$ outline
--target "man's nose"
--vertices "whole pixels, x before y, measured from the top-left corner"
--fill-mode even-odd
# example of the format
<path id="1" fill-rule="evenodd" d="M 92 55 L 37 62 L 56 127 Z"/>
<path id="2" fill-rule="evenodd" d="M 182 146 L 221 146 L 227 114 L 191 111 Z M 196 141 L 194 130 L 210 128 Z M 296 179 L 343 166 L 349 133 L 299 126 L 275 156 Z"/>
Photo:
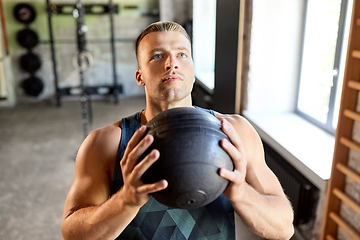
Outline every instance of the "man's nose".
<path id="1" fill-rule="evenodd" d="M 176 60 L 176 56 L 172 55 L 169 55 L 167 59 L 165 64 L 165 68 L 167 71 L 173 69 L 178 69 L 178 64 Z"/>

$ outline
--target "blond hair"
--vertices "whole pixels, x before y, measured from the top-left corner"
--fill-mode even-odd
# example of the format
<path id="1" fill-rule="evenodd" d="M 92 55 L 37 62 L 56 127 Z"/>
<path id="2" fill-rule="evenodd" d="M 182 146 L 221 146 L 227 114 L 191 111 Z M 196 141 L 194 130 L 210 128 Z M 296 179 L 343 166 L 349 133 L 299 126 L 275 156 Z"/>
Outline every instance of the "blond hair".
<path id="1" fill-rule="evenodd" d="M 138 60 L 138 51 L 139 45 L 142 39 L 148 34 L 154 32 L 162 32 L 167 31 L 178 32 L 184 35 L 189 41 L 191 44 L 191 40 L 188 34 L 184 28 L 179 24 L 174 22 L 163 21 L 159 21 L 151 24 L 139 35 L 136 41 L 135 48 L 136 57 Z"/>

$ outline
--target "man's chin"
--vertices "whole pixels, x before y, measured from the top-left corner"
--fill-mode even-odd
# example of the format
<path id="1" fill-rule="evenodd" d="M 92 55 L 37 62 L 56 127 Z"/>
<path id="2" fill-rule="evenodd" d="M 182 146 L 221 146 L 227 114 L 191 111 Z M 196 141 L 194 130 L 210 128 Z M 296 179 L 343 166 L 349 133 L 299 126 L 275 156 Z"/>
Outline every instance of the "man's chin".
<path id="1" fill-rule="evenodd" d="M 187 92 L 182 89 L 181 90 L 174 88 L 170 88 L 172 89 L 167 89 L 167 90 L 162 92 L 161 96 L 164 101 L 170 102 L 174 102 L 181 101 L 187 98 L 188 97 L 190 97 L 191 92 Z"/>

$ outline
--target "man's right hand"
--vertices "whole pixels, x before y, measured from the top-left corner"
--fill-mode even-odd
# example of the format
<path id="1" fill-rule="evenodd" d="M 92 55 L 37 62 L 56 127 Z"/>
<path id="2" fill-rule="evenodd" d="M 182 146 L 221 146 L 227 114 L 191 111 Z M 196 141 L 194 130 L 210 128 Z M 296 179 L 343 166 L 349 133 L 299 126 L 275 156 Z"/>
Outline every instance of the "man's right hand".
<path id="1" fill-rule="evenodd" d="M 142 138 L 146 132 L 146 126 L 144 125 L 139 129 L 137 130 L 128 143 L 127 147 L 124 153 L 123 157 L 120 162 L 124 183 L 123 189 L 121 189 L 124 200 L 125 203 L 131 206 L 136 206 L 140 207 L 144 205 L 148 200 L 150 198 L 149 194 L 155 192 L 165 189 L 168 185 L 168 182 L 165 180 L 161 180 L 155 183 L 151 184 L 144 184 L 141 177 L 145 172 L 155 161 L 159 159 L 160 155 L 159 151 L 155 149 L 150 152 L 140 163 L 138 163 L 139 159 L 142 155 L 154 141 L 154 137 L 151 135 L 147 135 L 143 138 Z"/>

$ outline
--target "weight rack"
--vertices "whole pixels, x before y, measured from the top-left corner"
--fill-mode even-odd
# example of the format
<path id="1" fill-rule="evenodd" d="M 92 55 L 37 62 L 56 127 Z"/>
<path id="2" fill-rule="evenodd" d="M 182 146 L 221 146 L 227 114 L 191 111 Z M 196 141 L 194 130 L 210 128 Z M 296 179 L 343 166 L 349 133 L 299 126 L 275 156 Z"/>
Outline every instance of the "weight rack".
<path id="1" fill-rule="evenodd" d="M 112 94 L 114 98 L 114 103 L 118 104 L 118 95 L 123 92 L 122 85 L 119 86 L 116 71 L 116 54 L 115 41 L 133 41 L 135 40 L 123 39 L 119 40 L 115 39 L 114 23 L 114 19 L 113 15 L 119 13 L 118 5 L 115 4 L 110 0 L 108 4 L 82 4 L 80 9 L 76 4 L 61 4 L 53 3 L 49 0 L 46 0 L 46 6 L 48 15 L 49 37 L 49 41 L 51 49 L 51 55 L 53 63 L 54 82 L 56 94 L 56 102 L 57 106 L 61 106 L 61 100 L 62 96 L 79 95 L 75 93 L 81 91 L 81 96 L 89 96 L 93 94 L 101 94 L 101 90 L 108 89 L 107 94 Z M 81 13 L 77 19 L 77 30 L 79 30 L 79 24 L 83 26 L 84 14 L 97 15 L 109 14 L 110 20 L 110 40 L 109 42 L 111 46 L 112 56 L 113 85 L 85 86 L 83 83 L 83 73 L 80 71 L 80 79 L 82 83 L 79 87 L 70 87 L 60 88 L 58 83 L 57 62 L 56 60 L 55 43 L 70 43 L 70 41 L 65 41 L 59 40 L 55 41 L 52 26 L 52 18 L 57 15 L 66 15 L 73 16 L 73 11 L 77 9 L 79 13 Z M 85 33 L 82 34 L 77 31 L 77 43 L 79 52 L 83 51 L 86 44 Z M 98 40 L 95 42 L 107 42 Z M 98 10 L 102 8 L 102 12 Z M 94 8 L 98 9 L 95 12 Z"/>

